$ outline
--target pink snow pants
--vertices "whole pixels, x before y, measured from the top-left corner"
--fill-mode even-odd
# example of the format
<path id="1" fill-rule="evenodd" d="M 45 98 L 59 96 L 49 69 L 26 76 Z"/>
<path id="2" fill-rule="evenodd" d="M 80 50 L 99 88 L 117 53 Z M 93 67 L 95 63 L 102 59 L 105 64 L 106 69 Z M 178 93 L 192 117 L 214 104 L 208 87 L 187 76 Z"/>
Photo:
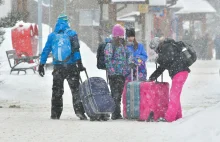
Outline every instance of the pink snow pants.
<path id="1" fill-rule="evenodd" d="M 168 110 L 166 111 L 165 118 L 168 122 L 172 122 L 181 118 L 182 118 L 182 110 L 180 101 L 180 97 L 182 90 L 184 84 L 188 76 L 188 71 L 182 71 L 175 75 L 172 80 L 172 85 L 170 91 L 169 99 Z"/>

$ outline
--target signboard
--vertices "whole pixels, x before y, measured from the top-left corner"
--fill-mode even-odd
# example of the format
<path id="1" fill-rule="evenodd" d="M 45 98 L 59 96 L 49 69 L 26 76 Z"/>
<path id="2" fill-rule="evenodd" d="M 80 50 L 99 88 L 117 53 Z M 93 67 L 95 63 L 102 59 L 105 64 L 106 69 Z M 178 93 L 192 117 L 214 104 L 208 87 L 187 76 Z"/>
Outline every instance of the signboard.
<path id="1" fill-rule="evenodd" d="M 124 27 L 125 26 L 125 22 L 118 21 L 117 24 L 119 24 Z"/>
<path id="2" fill-rule="evenodd" d="M 134 3 L 132 4 L 139 3 L 144 3 L 142 4 L 146 3 L 144 4 L 149 4 L 149 0 L 110 0 L 114 3 Z"/>
<path id="3" fill-rule="evenodd" d="M 138 7 L 138 11 L 141 13 L 148 13 L 149 9 L 148 10 L 148 5 L 146 4 L 139 4 Z"/>

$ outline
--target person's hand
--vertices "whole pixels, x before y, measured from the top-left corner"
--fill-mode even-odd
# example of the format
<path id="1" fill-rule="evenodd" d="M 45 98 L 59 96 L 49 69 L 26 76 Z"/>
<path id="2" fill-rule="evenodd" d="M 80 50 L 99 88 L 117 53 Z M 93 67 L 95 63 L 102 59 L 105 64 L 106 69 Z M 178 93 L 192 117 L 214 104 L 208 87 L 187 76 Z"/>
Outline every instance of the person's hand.
<path id="1" fill-rule="evenodd" d="M 81 71 L 85 71 L 86 69 L 83 65 L 80 59 L 77 64 L 78 65 L 78 69 L 81 73 Z"/>
<path id="2" fill-rule="evenodd" d="M 147 81 L 147 82 L 151 82 L 155 80 L 151 78 L 150 77 Z"/>
<path id="3" fill-rule="evenodd" d="M 40 64 L 38 68 L 39 75 L 42 77 L 44 77 L 45 73 L 44 68 L 44 64 Z"/>
<path id="4" fill-rule="evenodd" d="M 86 69 L 82 64 L 78 64 L 78 70 L 81 71 L 85 71 Z"/>
<path id="5" fill-rule="evenodd" d="M 130 63 L 129 66 L 131 69 L 135 69 L 136 68 L 136 64 L 134 63 Z"/>

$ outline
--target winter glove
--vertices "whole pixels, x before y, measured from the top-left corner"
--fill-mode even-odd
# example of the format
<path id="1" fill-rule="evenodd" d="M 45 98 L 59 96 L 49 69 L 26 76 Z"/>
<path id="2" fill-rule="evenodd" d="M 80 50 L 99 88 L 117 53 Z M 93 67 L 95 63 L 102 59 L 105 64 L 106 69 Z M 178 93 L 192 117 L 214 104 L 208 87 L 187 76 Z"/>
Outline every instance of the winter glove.
<path id="1" fill-rule="evenodd" d="M 149 82 L 155 81 L 155 79 L 151 78 L 150 78 L 146 81 Z"/>
<path id="2" fill-rule="evenodd" d="M 136 68 L 136 64 L 134 63 L 130 63 L 129 66 L 131 69 L 135 69 Z"/>
<path id="3" fill-rule="evenodd" d="M 80 59 L 77 63 L 78 69 L 80 72 L 83 71 L 87 70 L 86 69 L 83 65 L 81 60 Z"/>
<path id="4" fill-rule="evenodd" d="M 45 73 L 44 68 L 44 64 L 40 64 L 38 68 L 39 75 L 42 77 L 44 77 Z"/>

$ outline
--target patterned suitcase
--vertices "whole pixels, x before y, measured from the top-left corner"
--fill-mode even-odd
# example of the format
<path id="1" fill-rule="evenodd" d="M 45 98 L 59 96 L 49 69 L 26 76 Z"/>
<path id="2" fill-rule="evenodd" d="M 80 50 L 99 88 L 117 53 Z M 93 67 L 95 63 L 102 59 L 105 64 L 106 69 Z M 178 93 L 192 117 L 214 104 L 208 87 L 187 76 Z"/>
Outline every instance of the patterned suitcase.
<path id="1" fill-rule="evenodd" d="M 154 113 L 154 117 L 153 117 L 155 121 L 159 119 L 157 118 L 164 117 L 166 111 L 168 107 L 169 99 L 169 84 L 165 82 L 145 82 L 140 85 L 140 116 L 139 120 L 143 121 L 148 120 L 146 121 L 150 121 L 150 113 L 152 112 Z"/>
<path id="2" fill-rule="evenodd" d="M 124 102 L 126 107 L 125 106 L 126 112 L 122 114 L 124 115 L 125 118 L 125 113 L 126 113 L 126 118 L 129 119 L 139 119 L 140 111 L 140 86 L 141 82 L 139 80 L 138 82 L 138 77 L 136 81 L 133 81 L 133 70 L 131 70 L 132 82 L 128 82 L 126 86 L 126 90 L 125 94 L 126 92 L 125 98 L 126 98 Z M 138 73 L 138 69 L 137 67 L 137 71 Z"/>
<path id="3" fill-rule="evenodd" d="M 92 77 L 88 79 L 81 84 L 79 89 L 80 95 L 86 114 L 91 118 L 95 118 L 101 115 L 102 114 L 110 114 L 114 112 L 115 108 L 115 104 L 113 99 L 110 95 L 110 93 L 109 89 L 105 80 L 99 77 Z"/>
<path id="4" fill-rule="evenodd" d="M 156 91 L 153 89 L 155 85 L 155 82 L 144 82 L 140 84 L 140 113 L 139 120 L 144 121 L 150 121 L 152 116 L 150 114 L 152 111 L 153 113 L 156 107 L 155 101 L 156 97 Z"/>
<path id="5" fill-rule="evenodd" d="M 164 119 L 165 115 L 166 111 L 167 111 L 169 102 L 169 83 L 165 82 L 155 82 L 155 84 L 153 88 L 152 89 L 156 91 L 155 96 L 155 104 L 156 104 L 154 112 L 154 120 L 158 120 L 158 118 L 163 117 Z"/>
<path id="6" fill-rule="evenodd" d="M 131 82 L 130 81 L 127 85 L 126 100 L 126 106 L 127 110 L 126 108 L 127 119 L 138 119 L 140 114 L 140 108 L 139 110 L 140 104 L 140 86 L 141 82 L 135 81 Z"/>
<path id="7" fill-rule="evenodd" d="M 129 119 L 136 119 L 142 121 L 150 121 L 152 116 L 150 115 L 152 111 L 154 114 L 153 118 L 155 121 L 160 117 L 164 117 L 166 111 L 168 107 L 169 99 L 169 83 L 165 82 L 142 82 L 134 81 L 130 82 L 126 81 L 123 93 L 123 114 L 124 118 Z"/>

